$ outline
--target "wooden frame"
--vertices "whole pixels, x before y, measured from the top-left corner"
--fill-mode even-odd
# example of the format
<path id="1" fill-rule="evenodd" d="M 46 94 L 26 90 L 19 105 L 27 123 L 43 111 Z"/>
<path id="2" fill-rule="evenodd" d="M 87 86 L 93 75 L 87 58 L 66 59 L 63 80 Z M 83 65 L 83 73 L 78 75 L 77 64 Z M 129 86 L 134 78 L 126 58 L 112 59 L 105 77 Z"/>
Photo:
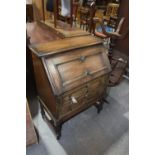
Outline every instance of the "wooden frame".
<path id="1" fill-rule="evenodd" d="M 45 9 L 45 0 L 32 0 L 33 7 L 34 11 L 34 19 L 37 20 L 41 20 L 45 21 L 46 19 L 46 15 L 47 13 Z M 57 0 L 53 0 L 54 12 L 54 26 L 56 29 L 57 25 L 57 20 L 59 20 L 61 15 L 59 15 L 59 2 L 61 1 Z M 73 19 L 73 0 L 70 0 L 70 7 L 71 5 L 70 14 L 70 24 L 72 27 Z"/>
<path id="2" fill-rule="evenodd" d="M 57 24 L 57 20 L 59 20 L 59 0 L 54 0 L 54 25 L 56 28 Z M 72 27 L 73 17 L 73 0 L 70 0 L 71 11 L 70 14 L 70 24 Z"/>

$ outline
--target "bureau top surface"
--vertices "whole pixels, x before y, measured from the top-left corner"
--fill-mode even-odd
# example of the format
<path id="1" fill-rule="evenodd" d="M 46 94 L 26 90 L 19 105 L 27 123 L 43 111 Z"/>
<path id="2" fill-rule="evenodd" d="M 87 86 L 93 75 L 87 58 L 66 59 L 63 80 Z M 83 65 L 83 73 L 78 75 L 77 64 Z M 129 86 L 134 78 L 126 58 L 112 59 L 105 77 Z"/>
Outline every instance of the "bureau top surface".
<path id="1" fill-rule="evenodd" d="M 30 45 L 30 48 L 37 56 L 42 57 L 40 56 L 45 56 L 54 54 L 59 53 L 66 51 L 73 50 L 71 49 L 76 49 L 84 47 L 92 46 L 93 45 L 102 44 L 102 40 L 93 36 L 89 35 L 85 36 L 83 36 L 68 38 L 63 39 L 59 40 L 51 41 L 44 43 L 42 43 Z"/>
<path id="2" fill-rule="evenodd" d="M 61 39 L 61 37 L 57 34 L 53 32 L 53 30 L 46 25 L 41 23 L 42 22 L 35 22 L 31 23 L 27 23 L 26 25 L 27 35 L 29 37 L 29 41 L 31 45 L 34 44 L 44 43 L 49 41 Z"/>

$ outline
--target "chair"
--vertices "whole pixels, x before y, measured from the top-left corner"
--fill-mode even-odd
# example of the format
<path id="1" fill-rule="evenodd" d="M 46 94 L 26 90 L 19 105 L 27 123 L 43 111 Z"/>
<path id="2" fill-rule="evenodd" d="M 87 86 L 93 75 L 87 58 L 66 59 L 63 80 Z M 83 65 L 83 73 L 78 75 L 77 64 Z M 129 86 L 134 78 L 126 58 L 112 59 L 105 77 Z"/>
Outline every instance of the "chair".
<path id="1" fill-rule="evenodd" d="M 92 32 L 93 28 L 93 18 L 95 17 L 96 9 L 97 11 L 96 7 L 95 3 L 96 4 L 94 0 L 90 5 L 90 9 L 89 12 L 90 10 L 90 15 L 88 19 L 87 20 L 87 26 L 86 30 L 90 32 Z"/>
<path id="2" fill-rule="evenodd" d="M 125 19 L 126 18 L 122 17 L 119 22 L 117 21 L 114 26 L 113 25 L 112 27 L 110 22 L 112 21 L 109 21 L 105 26 L 104 21 L 103 19 L 95 18 L 93 20 L 93 33 L 94 35 L 99 37 L 105 40 L 105 39 L 110 38 L 115 39 L 121 37 L 120 31 Z M 97 26 L 98 24 L 98 28 Z"/>
<path id="3" fill-rule="evenodd" d="M 119 83 L 124 73 L 128 63 L 128 57 L 122 53 L 114 50 L 115 43 L 117 39 L 122 39 L 126 36 L 128 32 L 127 32 L 124 34 L 120 34 L 121 29 L 125 19 L 126 18 L 122 17 L 117 25 L 117 29 L 113 28 L 113 31 L 107 31 L 107 27 L 109 26 L 105 26 L 103 21 L 97 18 L 94 19 L 94 25 L 93 32 L 94 30 L 94 35 L 99 37 L 105 40 L 106 39 L 110 39 L 110 47 L 108 51 L 108 55 L 111 65 L 112 71 L 110 75 L 109 86 L 114 86 Z M 99 24 L 101 29 L 98 31 L 95 29 L 98 22 Z"/>
<path id="4" fill-rule="evenodd" d="M 84 8 L 81 8 L 80 11 L 80 29 L 83 25 L 83 29 L 86 28 L 86 32 L 87 31 L 91 32 L 93 28 L 93 19 L 95 15 L 96 11 L 95 2 L 94 0 L 90 5 L 88 9 L 88 7 Z"/>
<path id="5" fill-rule="evenodd" d="M 55 12 L 55 16 L 56 20 L 62 20 L 62 21 L 70 23 L 72 26 L 73 22 L 74 22 L 76 26 L 77 17 L 77 13 L 79 4 L 79 0 L 55 0 L 55 8 L 56 8 Z"/>
<path id="6" fill-rule="evenodd" d="M 54 26 L 57 27 L 57 20 L 60 20 L 70 23 L 71 27 L 72 26 L 73 20 L 73 0 L 60 0 L 62 1 L 58 0 L 53 0 L 54 8 Z"/>
<path id="7" fill-rule="evenodd" d="M 78 10 L 79 4 L 79 0 L 77 0 L 73 2 L 73 22 L 75 25 L 76 27 L 77 17 Z"/>
<path id="8" fill-rule="evenodd" d="M 108 22 L 110 19 L 110 17 L 117 17 L 119 6 L 119 4 L 113 3 L 108 3 L 106 11 L 104 13 L 103 19 L 107 20 Z"/>
<path id="9" fill-rule="evenodd" d="M 72 26 L 73 18 L 73 0 L 60 0 L 62 1 L 58 0 L 58 7 L 57 5 L 58 9 L 58 20 L 60 20 L 70 23 Z"/>
<path id="10" fill-rule="evenodd" d="M 86 26 L 87 28 L 87 20 L 89 17 L 89 8 L 83 8 L 83 6 L 80 10 L 80 28 L 84 27 L 83 28 L 83 30 Z"/>

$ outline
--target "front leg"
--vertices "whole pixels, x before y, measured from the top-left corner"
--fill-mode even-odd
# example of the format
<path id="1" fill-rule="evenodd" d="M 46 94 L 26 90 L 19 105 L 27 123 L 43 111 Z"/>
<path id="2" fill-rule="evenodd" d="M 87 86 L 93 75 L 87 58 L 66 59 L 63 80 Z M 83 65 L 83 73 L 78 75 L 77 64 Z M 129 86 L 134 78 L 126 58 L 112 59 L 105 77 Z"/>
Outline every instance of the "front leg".
<path id="1" fill-rule="evenodd" d="M 103 103 L 98 101 L 97 101 L 95 105 L 95 106 L 97 109 L 97 113 L 101 113 L 100 112 L 103 108 Z"/>
<path id="2" fill-rule="evenodd" d="M 60 139 L 61 135 L 62 124 L 61 123 L 56 126 L 55 127 L 56 134 L 58 141 Z"/>
<path id="3" fill-rule="evenodd" d="M 63 123 L 61 122 L 57 122 L 56 124 L 52 121 L 54 120 L 50 120 L 51 125 L 53 126 L 56 134 L 56 138 L 59 140 L 61 136 L 61 132 L 62 126 Z"/>

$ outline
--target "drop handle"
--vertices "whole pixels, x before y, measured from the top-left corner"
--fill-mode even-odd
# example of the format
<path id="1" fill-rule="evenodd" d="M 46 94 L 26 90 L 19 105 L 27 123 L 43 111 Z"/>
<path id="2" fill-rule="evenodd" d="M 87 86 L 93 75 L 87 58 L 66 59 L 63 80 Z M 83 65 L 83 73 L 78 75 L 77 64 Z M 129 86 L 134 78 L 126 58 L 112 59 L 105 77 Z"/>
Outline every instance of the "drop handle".
<path id="1" fill-rule="evenodd" d="M 73 104 L 79 103 L 78 102 L 74 96 L 71 96 L 71 100 Z"/>
<path id="2" fill-rule="evenodd" d="M 85 61 L 86 57 L 84 56 L 80 56 L 80 58 L 79 58 L 81 62 Z"/>
<path id="3" fill-rule="evenodd" d="M 93 75 L 89 72 L 91 71 L 86 70 L 84 74 L 86 76 L 91 76 Z"/>

